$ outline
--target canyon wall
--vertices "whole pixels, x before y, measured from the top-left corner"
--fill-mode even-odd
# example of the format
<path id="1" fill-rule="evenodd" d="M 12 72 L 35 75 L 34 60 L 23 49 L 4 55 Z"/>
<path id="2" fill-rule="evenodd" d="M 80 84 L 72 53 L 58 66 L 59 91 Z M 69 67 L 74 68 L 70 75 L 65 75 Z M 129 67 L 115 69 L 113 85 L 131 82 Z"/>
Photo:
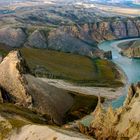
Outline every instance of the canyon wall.
<path id="1" fill-rule="evenodd" d="M 113 18 L 115 19 L 111 19 L 103 20 L 103 21 L 91 24 L 76 25 L 74 26 L 66 27 L 66 29 L 65 30 L 70 33 L 71 33 L 82 40 L 84 40 L 86 42 L 91 43 L 100 42 L 104 40 L 121 39 L 126 38 L 139 37 L 140 35 L 140 20 L 137 18 L 130 19 L 126 18 L 127 19 Z"/>
<path id="2" fill-rule="evenodd" d="M 52 28 L 41 26 L 41 28 L 35 28 L 31 32 L 31 29 L 27 26 L 26 28 L 21 26 L 22 27 L 17 27 L 15 28 L 11 27 L 0 29 L 0 44 L 4 44 L 11 48 L 20 47 L 24 46 L 27 47 L 32 47 L 41 49 L 42 48 L 50 49 L 59 51 L 71 53 L 88 56 L 94 58 L 100 57 L 101 58 L 111 58 L 111 54 L 110 52 L 106 53 L 98 49 L 97 44 L 105 40 L 122 39 L 126 38 L 139 37 L 140 35 L 140 21 L 138 18 L 128 19 L 129 18 L 123 19 L 114 17 L 114 19 L 109 19 L 109 18 L 102 20 L 102 21 L 91 24 L 79 24 L 60 26 L 56 28 Z"/>

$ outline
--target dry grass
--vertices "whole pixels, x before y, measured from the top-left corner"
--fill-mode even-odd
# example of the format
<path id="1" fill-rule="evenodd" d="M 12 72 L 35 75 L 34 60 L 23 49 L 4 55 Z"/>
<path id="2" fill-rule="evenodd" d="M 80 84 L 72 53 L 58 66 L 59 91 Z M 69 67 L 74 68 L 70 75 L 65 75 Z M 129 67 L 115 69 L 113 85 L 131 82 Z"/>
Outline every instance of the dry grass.
<path id="1" fill-rule="evenodd" d="M 37 66 L 43 67 L 46 71 L 41 71 L 38 75 L 42 77 L 43 76 L 49 77 L 48 76 L 49 74 L 54 75 L 49 78 L 63 79 L 79 84 L 87 86 L 121 86 L 122 82 L 119 81 L 120 76 L 115 66 L 110 61 L 98 59 L 97 60 L 93 60 L 87 57 L 76 55 L 75 55 L 68 53 L 64 53 L 55 51 L 40 49 L 27 48 L 23 48 L 21 51 L 23 55 L 26 60 L 28 65 L 33 73 L 36 69 Z"/>

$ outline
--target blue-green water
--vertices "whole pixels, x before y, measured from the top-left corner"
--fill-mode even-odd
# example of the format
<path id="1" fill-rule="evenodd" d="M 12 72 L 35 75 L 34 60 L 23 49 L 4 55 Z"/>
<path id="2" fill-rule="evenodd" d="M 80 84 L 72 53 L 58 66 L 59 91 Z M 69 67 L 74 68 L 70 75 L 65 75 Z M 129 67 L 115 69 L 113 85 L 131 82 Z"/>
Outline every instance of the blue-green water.
<path id="1" fill-rule="evenodd" d="M 124 72 L 128 79 L 128 84 L 134 83 L 138 83 L 136 82 L 140 81 L 140 59 L 131 59 L 127 57 L 122 56 L 119 52 L 119 48 L 117 48 L 117 44 L 122 43 L 120 42 L 128 41 L 128 38 L 127 40 L 111 41 L 106 41 L 102 43 L 99 44 L 98 47 L 103 50 L 106 51 L 112 51 L 112 61 L 118 65 Z M 113 100 L 112 105 L 114 108 L 119 107 L 123 104 L 125 98 L 127 93 L 127 91 L 125 91 L 126 93 L 125 95 L 120 97 L 114 101 Z M 133 40 L 135 39 L 131 39 L 129 40 Z"/>
<path id="2" fill-rule="evenodd" d="M 130 59 L 126 57 L 120 55 L 119 50 L 119 48 L 117 48 L 117 44 L 121 43 L 122 42 L 128 41 L 128 39 L 126 40 L 114 41 L 106 41 L 102 43 L 99 44 L 98 47 L 103 50 L 106 51 L 112 51 L 112 61 L 120 67 L 124 72 L 127 77 L 128 82 L 127 85 L 132 83 L 136 83 L 136 82 L 140 81 L 140 59 Z M 117 108 L 123 105 L 123 103 L 127 94 L 127 89 L 128 89 L 127 87 L 125 88 L 124 89 L 125 94 L 117 99 L 113 101 L 112 102 L 112 106 L 115 108 Z M 94 115 L 89 115 L 85 117 L 80 121 L 83 125 L 88 126 L 89 126 L 94 117 L 92 116 Z M 133 39 L 129 39 L 130 40 L 135 40 Z M 110 105 L 110 102 L 109 103 Z"/>
<path id="3" fill-rule="evenodd" d="M 8 14 L 12 14 L 16 12 L 13 10 L 0 10 L 0 15 Z"/>

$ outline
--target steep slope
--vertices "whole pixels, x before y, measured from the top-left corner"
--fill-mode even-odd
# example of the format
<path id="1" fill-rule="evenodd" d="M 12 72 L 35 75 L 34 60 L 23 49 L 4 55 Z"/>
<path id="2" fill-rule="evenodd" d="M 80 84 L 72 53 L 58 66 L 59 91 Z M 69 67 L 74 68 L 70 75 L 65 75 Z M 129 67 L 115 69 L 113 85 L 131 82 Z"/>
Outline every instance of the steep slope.
<path id="1" fill-rule="evenodd" d="M 87 86 L 92 86 L 113 87 L 119 87 L 123 85 L 122 79 L 121 81 L 122 76 L 115 65 L 109 61 L 104 59 L 92 59 L 88 57 L 78 55 L 69 53 L 65 53 L 56 51 L 48 50 L 41 50 L 33 48 L 23 48 L 22 47 L 21 52 L 26 60 L 27 64 L 28 64 L 31 71 L 34 75 L 41 77 L 45 77 L 53 79 L 61 79 L 66 80 L 76 85 Z"/>
<path id="2" fill-rule="evenodd" d="M 72 27 L 67 28 L 67 31 L 73 34 L 79 38 L 85 41 L 86 42 L 91 43 L 97 41 L 95 42 L 100 42 L 104 40 L 122 39 L 123 38 L 138 37 L 140 34 L 140 23 L 139 19 L 135 18 L 131 19 L 127 18 L 119 18 L 113 17 L 115 18 L 107 18 L 104 20 L 97 22 L 86 24 L 79 24 L 81 25 L 76 24 L 75 26 L 70 26 Z"/>
<path id="3" fill-rule="evenodd" d="M 79 93 L 73 92 L 69 90 L 66 90 L 52 86 L 47 83 L 40 80 L 33 76 L 26 74 L 29 72 L 26 64 L 24 60 L 18 51 L 12 51 L 4 59 L 0 65 L 0 86 L 2 90 L 1 91 L 2 102 L 8 102 L 13 103 L 20 106 L 23 106 L 30 109 L 35 111 L 43 115 L 49 116 L 51 118 L 53 122 L 60 125 L 69 120 L 67 115 L 71 115 L 74 116 L 70 118 L 70 122 L 71 121 L 76 118 L 82 117 L 93 110 L 94 110 L 95 107 L 97 103 L 97 97 L 84 95 L 84 93 Z M 77 99 L 79 102 L 79 104 L 76 103 Z M 74 112 L 78 112 L 76 113 L 74 115 Z M 80 109 L 82 108 L 83 110 Z"/>
<path id="4" fill-rule="evenodd" d="M 85 131 L 83 127 L 81 127 L 82 132 L 86 132 L 87 134 L 94 135 L 99 140 L 105 139 L 110 140 L 120 140 L 124 139 L 139 140 L 140 138 L 140 83 L 136 84 L 138 85 L 131 85 L 129 89 L 127 97 L 123 106 L 115 110 L 111 107 L 106 111 L 103 107 L 99 99 L 99 102 L 93 114 L 94 115 L 94 119 L 92 123 L 91 122 L 91 126 L 89 129 L 85 129 Z M 91 131 L 86 131 L 89 130 Z"/>
<path id="5" fill-rule="evenodd" d="M 59 127 L 47 125 L 49 120 L 27 109 L 23 108 L 17 107 L 11 104 L 0 104 L 0 140 L 26 140 L 24 139 L 33 140 L 44 140 L 61 139 L 59 140 L 63 139 L 72 140 L 70 139 L 79 140 L 94 140 L 91 138 L 76 132 L 63 129 Z"/>
<path id="6" fill-rule="evenodd" d="M 61 28 L 54 29 L 50 31 L 40 30 L 35 30 L 30 36 L 26 45 L 31 47 L 38 48 L 42 49 L 42 48 L 46 49 L 55 50 L 63 52 L 88 56 L 93 58 L 100 57 L 102 58 L 106 56 L 107 57 L 111 57 L 111 54 L 104 53 L 104 52 L 98 49 L 95 42 L 93 41 L 92 40 L 92 44 L 88 44 L 88 42 L 85 42 L 85 41 L 78 38 L 74 35 L 65 31 L 65 27 L 59 27 Z"/>
<path id="7" fill-rule="evenodd" d="M 140 35 L 140 22 L 139 18 L 121 18 L 114 17 L 110 18 L 106 18 L 101 20 L 101 21 L 90 23 L 83 23 L 79 24 L 77 23 L 69 25 L 69 24 L 64 25 L 60 25 L 55 27 L 48 25 L 37 25 L 25 26 L 24 23 L 21 27 L 19 26 L 15 28 L 13 27 L 5 27 L 0 29 L 0 43 L 9 46 L 9 48 L 26 46 L 31 47 L 42 49 L 49 49 L 54 50 L 71 53 L 83 55 L 88 56 L 94 58 L 100 57 L 101 58 L 111 58 L 111 53 L 109 52 L 104 52 L 97 47 L 97 43 L 101 42 L 105 40 L 121 39 L 126 38 L 139 37 Z"/>
<path id="8" fill-rule="evenodd" d="M 140 58 L 140 41 L 138 40 L 136 41 L 134 41 L 128 44 L 130 45 L 126 46 L 125 48 L 123 44 L 122 47 L 120 44 L 121 50 L 122 48 L 121 54 L 130 58 Z"/>
<path id="9" fill-rule="evenodd" d="M 0 85 L 7 95 L 3 95 L 5 98 L 6 99 L 24 106 L 28 106 L 32 105 L 32 99 L 27 90 L 27 82 L 22 74 L 22 73 L 26 73 L 27 67 L 25 63 L 23 58 L 21 57 L 19 52 L 14 51 L 10 53 L 9 54 L 6 58 L 5 56 L 4 60 L 1 62 L 0 67 Z M 10 92 L 10 96 L 9 94 Z"/>

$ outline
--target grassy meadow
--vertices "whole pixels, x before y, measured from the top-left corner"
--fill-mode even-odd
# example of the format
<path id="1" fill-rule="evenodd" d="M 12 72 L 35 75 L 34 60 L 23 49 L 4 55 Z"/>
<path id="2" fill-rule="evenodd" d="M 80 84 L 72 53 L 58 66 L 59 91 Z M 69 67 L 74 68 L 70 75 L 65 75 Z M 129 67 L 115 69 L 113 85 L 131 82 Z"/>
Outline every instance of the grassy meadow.
<path id="1" fill-rule="evenodd" d="M 66 53 L 55 51 L 43 49 L 25 48 L 21 48 L 21 52 L 25 59 L 32 73 L 37 76 L 44 77 L 67 80 L 76 84 L 87 86 L 91 86 L 116 87 L 122 86 L 123 84 L 120 80 L 120 75 L 116 68 L 116 66 L 111 62 L 107 60 L 97 59 L 93 60 L 87 57 L 83 56 Z"/>

